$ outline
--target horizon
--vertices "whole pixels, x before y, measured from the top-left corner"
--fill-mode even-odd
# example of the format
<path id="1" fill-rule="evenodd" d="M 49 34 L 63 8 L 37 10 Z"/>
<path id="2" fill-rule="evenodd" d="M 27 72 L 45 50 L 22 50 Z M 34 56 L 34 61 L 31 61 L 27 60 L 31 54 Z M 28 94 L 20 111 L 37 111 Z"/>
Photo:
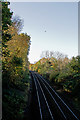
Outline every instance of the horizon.
<path id="1" fill-rule="evenodd" d="M 74 57 L 78 55 L 78 3 L 70 2 L 55 2 L 51 3 L 43 2 L 45 3 L 39 2 L 41 3 L 34 2 L 36 3 L 18 2 L 11 2 L 10 7 L 13 12 L 13 16 L 17 15 L 21 17 L 24 21 L 24 27 L 22 31 L 22 32 L 26 33 L 25 32 L 29 35 L 30 35 L 31 39 L 31 43 L 29 55 L 28 57 L 31 64 L 32 63 L 37 62 L 40 58 L 42 51 L 48 51 L 46 50 L 53 51 L 58 51 L 61 53 L 68 55 L 68 58 Z"/>

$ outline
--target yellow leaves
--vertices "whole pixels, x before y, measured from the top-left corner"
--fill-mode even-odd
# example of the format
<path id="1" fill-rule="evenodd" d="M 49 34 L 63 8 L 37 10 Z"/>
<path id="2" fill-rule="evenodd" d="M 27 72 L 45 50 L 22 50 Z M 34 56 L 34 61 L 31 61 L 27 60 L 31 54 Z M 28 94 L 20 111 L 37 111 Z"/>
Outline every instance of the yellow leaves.
<path id="1" fill-rule="evenodd" d="M 3 33 L 6 33 L 8 31 L 4 30 Z"/>
<path id="2" fill-rule="evenodd" d="M 5 2 L 6 6 L 8 3 L 9 2 Z"/>
<path id="3" fill-rule="evenodd" d="M 20 36 L 24 36 L 23 32 L 22 34 L 21 32 Z"/>
<path id="4" fill-rule="evenodd" d="M 38 73 L 40 73 L 40 69 L 38 69 Z"/>
<path id="5" fill-rule="evenodd" d="M 67 92 L 71 93 L 71 91 L 70 90 L 65 88 L 64 90 Z"/>
<path id="6" fill-rule="evenodd" d="M 13 54 L 14 55 L 15 53 L 18 57 L 22 57 L 22 58 L 26 57 L 28 49 L 28 45 L 26 40 L 21 40 L 19 36 L 19 38 L 16 39 L 16 37 L 14 41 L 12 38 L 12 40 L 7 42 L 8 47 L 10 51 L 11 56 Z"/>
<path id="7" fill-rule="evenodd" d="M 54 68 L 52 65 L 51 68 Z"/>
<path id="8" fill-rule="evenodd" d="M 10 54 L 8 59 L 9 63 L 13 58 L 15 56 L 19 58 L 22 58 L 23 61 L 22 66 L 22 70 L 25 71 L 28 64 L 28 57 L 27 59 L 28 48 L 30 44 L 29 45 L 30 37 L 26 35 L 28 34 L 21 33 L 20 35 L 18 34 L 16 28 L 15 30 L 14 24 L 13 26 L 9 26 L 8 33 L 11 34 L 12 37 L 11 40 L 6 43 L 7 46 L 9 50 L 9 54 Z M 16 70 L 15 75 L 18 75 L 18 71 L 16 69 L 18 68 L 14 68 L 14 66 L 12 67 Z"/>

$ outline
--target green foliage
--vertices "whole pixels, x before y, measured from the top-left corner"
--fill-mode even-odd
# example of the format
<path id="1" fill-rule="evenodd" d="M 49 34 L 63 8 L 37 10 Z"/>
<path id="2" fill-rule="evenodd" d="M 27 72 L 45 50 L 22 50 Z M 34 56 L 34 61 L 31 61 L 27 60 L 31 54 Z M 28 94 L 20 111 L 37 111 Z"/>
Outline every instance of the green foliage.
<path id="1" fill-rule="evenodd" d="M 70 94 L 73 103 L 76 109 L 78 109 L 80 112 L 80 56 L 74 57 L 73 57 L 70 59 L 66 58 L 68 57 L 62 58 L 59 57 L 59 60 L 57 57 L 57 59 L 53 57 L 52 56 L 55 54 L 51 53 L 51 57 L 49 57 L 48 53 L 47 51 L 45 57 L 46 57 L 46 55 L 48 55 L 47 58 L 45 58 L 43 58 L 34 64 L 30 64 L 29 69 L 37 72 L 42 75 L 46 78 L 49 79 L 53 86 L 56 86 L 57 89 L 60 89 L 60 91 L 65 91 L 62 93 L 66 93 L 64 92 L 68 93 L 69 96 Z"/>
<path id="2" fill-rule="evenodd" d="M 55 82 L 57 77 L 59 74 L 59 72 L 51 72 L 50 76 L 49 77 L 50 81 L 52 81 L 54 83 Z"/>
<path id="3" fill-rule="evenodd" d="M 11 62 L 13 64 L 16 66 L 20 66 L 19 65 L 21 66 L 23 62 L 22 58 L 17 58 L 19 57 L 14 56 Z"/>
<path id="4" fill-rule="evenodd" d="M 55 84 L 62 85 L 63 87 L 63 89 L 64 91 L 73 92 L 77 84 L 79 83 L 80 79 L 80 56 L 76 56 L 78 57 L 74 57 L 70 60 L 66 57 L 62 59 L 62 58 L 57 59 L 52 57 L 50 58 L 43 58 L 33 65 L 30 66 L 30 69 L 35 70 L 37 72 L 38 72 L 48 79 Z"/>
<path id="5" fill-rule="evenodd" d="M 9 11 L 11 10 L 8 8 L 8 5 L 11 3 L 7 2 L 2 2 L 2 42 L 5 47 L 5 42 L 11 39 L 11 35 L 9 33 L 8 35 L 7 29 L 8 31 L 8 26 L 12 24 L 11 18 L 13 13 Z"/>
<path id="6" fill-rule="evenodd" d="M 11 22 L 12 12 L 10 12 L 10 8 L 9 10 L 8 5 L 11 3 L 7 2 L 2 2 L 2 28 L 3 30 L 7 30 L 8 29 L 8 25 L 11 25 Z"/>
<path id="7" fill-rule="evenodd" d="M 29 72 L 28 67 L 28 57 L 30 45 L 30 36 L 27 35 L 27 33 L 23 33 L 19 34 L 19 30 L 22 28 L 20 27 L 22 23 L 19 19 L 14 20 L 15 23 L 13 23 L 12 19 L 11 21 L 12 13 L 8 7 L 8 5 L 11 3 L 7 2 L 3 2 L 2 5 L 2 36 L 3 34 L 2 41 L 3 45 L 2 50 L 3 50 L 2 57 L 2 67 L 3 71 L 2 78 L 2 86 L 3 92 L 2 96 L 3 100 L 2 108 L 3 108 L 2 115 L 2 119 L 5 120 L 22 120 L 24 116 L 24 110 L 26 107 L 27 106 L 26 103 L 28 100 L 28 90 L 30 86 Z"/>
<path id="8" fill-rule="evenodd" d="M 3 107 L 4 112 L 3 113 L 3 120 L 15 120 L 13 119 L 17 120 L 15 119 L 20 120 L 22 120 L 24 116 L 23 117 L 24 113 L 24 109 L 26 106 L 26 101 L 23 99 L 25 99 L 25 95 L 24 92 L 21 91 L 17 89 L 18 90 L 11 88 L 10 88 L 4 96 Z"/>

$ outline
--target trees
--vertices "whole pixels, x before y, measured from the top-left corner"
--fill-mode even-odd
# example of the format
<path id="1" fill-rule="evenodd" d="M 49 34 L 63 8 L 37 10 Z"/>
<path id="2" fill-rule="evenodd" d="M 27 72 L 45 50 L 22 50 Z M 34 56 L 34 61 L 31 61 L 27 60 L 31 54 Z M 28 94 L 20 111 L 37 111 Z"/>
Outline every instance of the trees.
<path id="1" fill-rule="evenodd" d="M 63 90 L 66 91 L 70 92 L 74 91 L 74 90 L 76 86 L 76 85 L 80 84 L 80 56 L 74 57 L 71 58 L 73 59 L 69 59 L 66 55 L 62 55 L 64 54 L 58 52 L 54 52 L 44 51 L 43 53 L 42 51 L 42 56 L 43 58 L 33 65 L 32 65 L 34 69 L 32 69 L 38 72 L 46 77 L 51 81 L 54 83 L 59 84 L 57 85 L 61 85 L 63 86 Z M 39 63 L 41 64 L 38 64 Z"/>
<path id="2" fill-rule="evenodd" d="M 65 54 L 58 52 L 60 51 L 50 51 L 46 50 L 48 51 L 42 51 L 41 55 L 41 59 L 42 58 L 46 57 L 44 58 L 50 58 L 63 59 L 66 57 L 67 59 L 67 55 L 63 55 Z"/>
<path id="3" fill-rule="evenodd" d="M 12 20 L 13 24 L 13 25 L 16 29 L 18 34 L 22 31 L 23 25 L 23 21 L 19 16 L 15 16 L 15 18 L 14 16 Z"/>
<path id="4" fill-rule="evenodd" d="M 3 71 L 3 76 L 4 74 L 6 69 L 5 65 L 6 67 L 8 60 L 7 62 L 7 58 L 9 55 L 9 51 L 6 45 L 5 45 L 7 41 L 9 41 L 11 38 L 11 34 L 9 33 L 8 32 L 9 27 L 12 23 L 11 18 L 13 13 L 9 11 L 11 10 L 8 8 L 8 5 L 11 3 L 7 2 L 2 2 L 2 65 L 3 63 L 2 67 Z"/>
<path id="5" fill-rule="evenodd" d="M 9 41 L 11 38 L 11 34 L 9 33 L 8 32 L 9 27 L 12 23 L 11 19 L 12 15 L 12 12 L 10 12 L 10 8 L 9 10 L 8 5 L 11 3 L 7 2 L 2 2 L 2 66 L 3 72 L 2 76 L 3 78 L 6 70 L 6 67 L 5 67 L 7 64 L 8 63 L 7 58 L 9 55 L 9 51 L 6 45 L 5 45 L 7 41 Z"/>
<path id="6" fill-rule="evenodd" d="M 2 2 L 2 42 L 3 46 L 5 46 L 5 42 L 9 41 L 11 39 L 11 35 L 9 34 L 7 30 L 8 30 L 8 28 L 12 23 L 11 18 L 13 13 L 9 11 L 11 10 L 8 8 L 8 4 L 9 6 L 10 2 Z"/>
<path id="7" fill-rule="evenodd" d="M 30 45 L 30 36 L 27 35 L 27 33 L 20 33 L 21 30 L 23 25 L 22 23 L 23 23 L 19 17 L 16 17 L 13 21 L 11 20 L 12 14 L 12 13 L 8 7 L 8 5 L 11 3 L 7 2 L 3 2 L 2 5 L 2 36 L 3 34 L 2 41 L 3 46 L 2 49 L 2 70 L 3 68 L 2 77 L 2 83 L 3 94 L 2 99 L 3 97 L 3 103 L 2 107 L 3 112 L 2 119 L 11 120 L 16 119 L 18 120 L 23 119 L 24 110 L 23 112 L 24 107 L 26 107 L 26 103 L 27 99 L 25 98 L 25 93 L 27 97 L 28 92 L 25 92 L 28 88 L 29 90 L 29 78 L 28 61 L 28 57 Z M 26 100 L 25 102 L 24 97 Z M 23 93 L 24 91 L 24 94 L 21 93 Z"/>

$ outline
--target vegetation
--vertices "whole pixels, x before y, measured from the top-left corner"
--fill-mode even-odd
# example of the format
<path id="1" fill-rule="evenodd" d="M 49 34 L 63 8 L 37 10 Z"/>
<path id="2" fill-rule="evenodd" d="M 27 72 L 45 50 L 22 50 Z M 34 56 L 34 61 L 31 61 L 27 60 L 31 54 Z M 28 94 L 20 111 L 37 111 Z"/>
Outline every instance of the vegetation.
<path id="1" fill-rule="evenodd" d="M 28 61 L 28 57 L 30 45 L 30 36 L 27 35 L 27 33 L 20 33 L 21 30 L 23 25 L 22 26 L 23 21 L 19 18 L 21 17 L 16 17 L 13 19 L 11 19 L 13 14 L 8 7 L 8 5 L 11 3 L 7 2 L 2 2 L 2 46 L 3 44 L 2 49 L 3 53 L 2 54 L 2 71 L 3 69 L 2 76 L 2 87 L 3 91 L 2 100 L 3 100 L 2 107 L 2 119 L 5 120 L 22 120 L 24 116 L 24 109 L 26 108 L 27 104 L 26 104 L 28 100 L 28 92 L 30 84 L 29 72 L 28 67 L 29 63 Z"/>
<path id="2" fill-rule="evenodd" d="M 73 102 L 80 111 L 80 105 L 79 107 L 80 101 L 80 56 L 74 57 L 73 57 L 70 59 L 66 56 L 58 52 L 52 52 L 46 51 L 44 52 L 43 52 L 41 56 L 43 56 L 42 59 L 41 59 L 37 62 L 34 64 L 30 64 L 29 68 L 32 70 L 37 72 L 42 75 L 46 78 L 49 79 L 52 84 L 57 86 L 59 88 L 57 89 L 62 89 L 62 91 L 63 91 L 70 94 L 73 100 Z"/>
<path id="3" fill-rule="evenodd" d="M 15 16 L 12 20 L 13 11 L 12 13 L 8 7 L 8 5 L 11 3 L 9 2 L 2 2 L 2 101 L 2 120 L 22 120 L 24 117 L 24 111 L 27 105 L 28 99 L 28 94 L 30 86 L 30 80 L 29 73 L 29 69 L 35 71 L 39 73 L 48 79 L 49 79 L 52 84 L 60 87 L 62 90 L 67 92 L 70 93 L 73 99 L 75 105 L 80 109 L 80 84 L 80 56 L 74 57 L 71 59 L 61 53 L 57 52 L 52 52 L 46 51 L 42 52 L 41 59 L 37 62 L 34 64 L 30 64 L 28 61 L 28 56 L 30 48 L 30 36 L 27 35 L 27 33 L 21 33 L 21 32 L 23 25 L 23 21 L 19 16 Z"/>

